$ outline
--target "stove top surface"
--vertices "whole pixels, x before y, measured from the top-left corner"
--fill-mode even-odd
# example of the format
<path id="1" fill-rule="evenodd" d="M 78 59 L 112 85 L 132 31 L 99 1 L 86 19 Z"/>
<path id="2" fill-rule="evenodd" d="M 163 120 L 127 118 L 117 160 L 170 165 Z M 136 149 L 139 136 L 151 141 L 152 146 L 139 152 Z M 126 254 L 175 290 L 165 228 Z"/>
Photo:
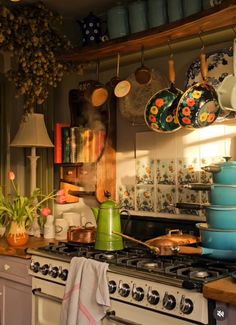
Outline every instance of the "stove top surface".
<path id="1" fill-rule="evenodd" d="M 32 254 L 46 256 L 50 258 L 58 259 L 70 262 L 72 257 L 82 257 L 91 258 L 100 261 L 107 262 L 111 266 L 118 267 L 120 270 L 125 269 L 134 274 L 138 272 L 147 273 L 151 276 L 164 278 L 164 277 L 173 281 L 173 279 L 180 280 L 183 286 L 189 289 L 200 287 L 205 283 L 227 276 L 234 271 L 236 271 L 236 263 L 215 260 L 195 255 L 154 256 L 149 250 L 138 246 L 127 246 L 124 250 L 111 252 L 95 250 L 94 245 L 88 244 L 82 244 L 62 242 L 58 244 L 50 244 L 47 246 L 39 248 L 30 252 Z"/>

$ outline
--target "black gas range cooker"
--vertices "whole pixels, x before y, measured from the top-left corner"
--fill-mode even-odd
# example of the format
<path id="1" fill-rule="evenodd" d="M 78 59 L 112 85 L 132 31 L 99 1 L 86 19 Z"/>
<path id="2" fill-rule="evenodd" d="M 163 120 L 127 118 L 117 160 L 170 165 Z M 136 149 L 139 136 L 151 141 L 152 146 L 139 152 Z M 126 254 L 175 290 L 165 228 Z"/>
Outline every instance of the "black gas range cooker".
<path id="1" fill-rule="evenodd" d="M 192 324 L 215 324 L 213 313 L 215 306 L 214 302 L 210 301 L 203 297 L 202 290 L 205 283 L 229 276 L 231 272 L 236 271 L 236 263 L 215 260 L 196 255 L 187 255 L 155 256 L 147 249 L 126 241 L 124 250 L 108 252 L 95 250 L 94 245 L 88 244 L 80 244 L 65 242 L 60 242 L 56 244 L 53 243 L 41 248 L 33 249 L 29 249 L 27 253 L 32 254 L 30 273 L 37 279 L 49 281 L 59 285 L 65 285 L 69 268 L 69 264 L 72 257 L 84 257 L 94 259 L 98 261 L 109 263 L 108 280 L 109 291 L 111 299 L 120 303 L 134 306 L 135 310 L 135 314 L 140 313 L 141 318 L 149 311 L 153 318 L 148 318 L 148 322 L 152 324 L 157 323 L 157 319 L 164 325 L 179 324 L 183 325 Z M 158 314 L 166 316 L 165 320 L 157 318 Z M 147 320 L 136 324 L 146 325 Z M 133 235 L 129 231 L 128 235 Z"/>

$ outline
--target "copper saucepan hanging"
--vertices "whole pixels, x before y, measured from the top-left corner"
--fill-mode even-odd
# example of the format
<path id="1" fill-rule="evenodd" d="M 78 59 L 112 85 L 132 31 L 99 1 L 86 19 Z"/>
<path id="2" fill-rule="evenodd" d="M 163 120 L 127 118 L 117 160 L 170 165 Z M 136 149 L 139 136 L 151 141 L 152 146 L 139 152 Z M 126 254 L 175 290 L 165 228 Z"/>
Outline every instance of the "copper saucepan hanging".
<path id="1" fill-rule="evenodd" d="M 218 96 L 216 91 L 213 86 L 207 83 L 207 74 L 208 70 L 206 62 L 205 53 L 201 52 L 200 55 L 200 65 L 203 81 L 195 84 L 186 90 L 179 101 L 177 109 L 177 118 L 179 123 L 182 127 L 190 129 L 194 129 L 208 126 L 212 124 L 217 118 L 220 112 L 220 106 L 218 100 Z"/>
<path id="2" fill-rule="evenodd" d="M 147 102 L 144 113 L 144 118 L 146 123 L 148 127 L 154 131 L 162 133 L 168 133 L 176 131 L 181 127 L 176 118 L 176 109 L 179 101 L 183 93 L 181 90 L 175 87 L 175 73 L 173 55 L 170 55 L 168 62 L 169 80 L 170 84 L 169 88 L 162 89 L 152 96 L 150 100 Z"/>

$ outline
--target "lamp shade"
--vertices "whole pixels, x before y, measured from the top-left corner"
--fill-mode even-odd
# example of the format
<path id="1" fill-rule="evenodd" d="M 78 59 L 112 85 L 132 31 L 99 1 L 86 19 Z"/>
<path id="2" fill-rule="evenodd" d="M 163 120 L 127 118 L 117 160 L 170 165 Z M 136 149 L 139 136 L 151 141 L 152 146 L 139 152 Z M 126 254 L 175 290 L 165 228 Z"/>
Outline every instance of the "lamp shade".
<path id="1" fill-rule="evenodd" d="M 42 114 L 35 113 L 31 113 L 24 118 L 21 123 L 19 129 L 10 145 L 10 146 L 15 147 L 52 147 L 54 146 L 51 141 L 48 134 L 45 124 L 44 119 L 44 115 Z"/>

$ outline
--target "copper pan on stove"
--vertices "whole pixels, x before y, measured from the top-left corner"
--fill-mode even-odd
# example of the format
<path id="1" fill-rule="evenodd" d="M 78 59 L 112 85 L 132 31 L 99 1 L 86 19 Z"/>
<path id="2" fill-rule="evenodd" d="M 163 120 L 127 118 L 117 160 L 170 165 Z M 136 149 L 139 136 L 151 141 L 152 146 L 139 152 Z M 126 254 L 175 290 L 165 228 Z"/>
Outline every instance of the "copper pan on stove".
<path id="1" fill-rule="evenodd" d="M 173 255 L 177 253 L 185 253 L 185 246 L 183 245 L 187 245 L 197 243 L 199 239 L 197 237 L 190 235 L 186 235 L 181 233 L 178 238 L 178 235 L 172 239 L 172 235 L 170 234 L 169 234 L 152 239 L 145 242 L 143 242 L 132 237 L 123 234 L 118 232 L 113 231 L 114 234 L 119 235 L 125 239 L 129 240 L 136 243 L 146 247 L 146 248 L 150 249 L 150 251 L 156 255 L 165 256 Z M 186 236 L 186 239 L 184 239 L 184 236 Z M 186 253 L 188 254 L 188 249 Z"/>

